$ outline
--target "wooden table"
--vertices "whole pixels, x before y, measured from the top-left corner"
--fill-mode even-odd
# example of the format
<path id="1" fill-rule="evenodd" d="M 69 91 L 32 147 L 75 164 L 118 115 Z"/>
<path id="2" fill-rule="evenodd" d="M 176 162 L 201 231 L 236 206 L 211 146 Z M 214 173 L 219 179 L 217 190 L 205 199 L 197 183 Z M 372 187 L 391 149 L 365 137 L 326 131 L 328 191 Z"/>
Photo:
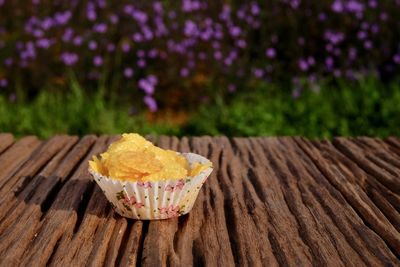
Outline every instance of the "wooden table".
<path id="1" fill-rule="evenodd" d="M 162 147 L 182 151 L 192 151 L 208 157 L 215 164 L 215 170 L 203 187 L 191 213 L 180 218 L 161 221 L 136 221 L 123 218 L 115 213 L 87 171 L 87 161 L 91 156 L 105 150 L 107 146 L 116 137 L 88 135 L 82 138 L 71 136 L 55 136 L 43 142 L 30 135 L 15 141 L 11 134 L 0 134 L 0 262 L 2 266 L 102 266 L 127 265 L 160 266 L 166 265 L 181 266 L 197 265 L 218 266 L 246 265 L 255 266 L 365 266 L 400 266 L 400 139 L 338 138 L 332 141 L 311 141 L 301 138 L 243 138 L 209 137 L 191 138 L 161 137 L 155 142 Z"/>

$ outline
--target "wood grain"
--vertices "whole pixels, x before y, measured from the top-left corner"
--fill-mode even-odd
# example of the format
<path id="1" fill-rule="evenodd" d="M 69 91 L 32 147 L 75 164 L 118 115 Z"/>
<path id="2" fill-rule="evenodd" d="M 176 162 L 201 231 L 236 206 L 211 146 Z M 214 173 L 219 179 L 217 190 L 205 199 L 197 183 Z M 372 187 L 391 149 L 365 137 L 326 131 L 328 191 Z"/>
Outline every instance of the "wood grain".
<path id="1" fill-rule="evenodd" d="M 0 133 L 0 154 L 13 144 L 14 140 L 14 138 L 12 134 L 8 133 Z"/>
<path id="2" fill-rule="evenodd" d="M 117 137 L 101 136 L 86 136 L 82 138 L 71 136 L 56 136 L 46 141 L 40 141 L 34 137 L 25 137 L 15 142 L 11 134 L 0 134 L 0 266 L 7 266 L 243 266 L 400 266 L 400 140 L 395 137 L 380 139 L 366 137 L 350 138 L 336 138 L 331 142 L 323 140 L 313 141 L 298 137 L 268 138 L 186 137 L 180 138 L 163 136 L 151 139 L 161 147 L 184 152 L 194 152 L 209 158 L 214 164 L 214 171 L 200 192 L 193 209 L 188 215 L 173 219 L 157 221 L 137 221 L 124 218 L 115 213 L 99 188 L 93 181 L 87 170 L 87 160 L 104 150 Z"/>

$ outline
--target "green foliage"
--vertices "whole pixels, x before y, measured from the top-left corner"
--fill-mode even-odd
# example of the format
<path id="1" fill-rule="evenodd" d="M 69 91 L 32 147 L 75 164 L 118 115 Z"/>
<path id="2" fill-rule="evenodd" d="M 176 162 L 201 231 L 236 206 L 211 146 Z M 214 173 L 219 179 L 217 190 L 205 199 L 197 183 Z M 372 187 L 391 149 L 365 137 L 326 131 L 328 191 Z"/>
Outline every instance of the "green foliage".
<path id="1" fill-rule="evenodd" d="M 217 97 L 214 102 L 202 107 L 186 124 L 180 127 L 158 123 L 149 123 L 143 113 L 132 116 L 128 114 L 128 103 L 113 104 L 104 97 L 102 88 L 92 95 L 86 95 L 73 78 L 70 83 L 70 94 L 51 93 L 46 89 L 32 101 L 28 102 L 20 99 L 17 103 L 11 103 L 4 97 L 0 96 L 0 132 L 12 132 L 18 136 L 32 134 L 45 138 L 57 133 L 63 133 L 83 135 L 88 133 L 103 134 L 113 134 L 125 132 L 138 132 L 142 134 L 201 135 L 253 136 L 300 135 L 309 137 L 356 136 L 360 135 L 379 136 L 399 135 L 400 115 L 400 83 L 383 84 L 375 78 L 371 77 L 357 82 L 339 82 L 335 85 L 321 83 L 319 88 L 306 89 L 297 100 L 286 94 L 287 90 L 276 85 L 264 84 L 246 89 L 247 93 L 233 94 L 229 97 Z"/>
<path id="2" fill-rule="evenodd" d="M 295 99 L 284 93 L 280 93 L 279 89 L 272 85 L 265 85 L 248 94 L 236 95 L 229 103 L 225 103 L 219 98 L 214 105 L 203 107 L 198 114 L 184 129 L 185 134 L 191 134 L 200 135 L 204 134 L 236 136 L 267 136 L 298 135 L 310 137 L 327 138 L 335 136 L 357 136 L 361 135 L 374 136 L 400 135 L 400 84 L 395 82 L 385 86 L 375 78 L 371 77 L 357 82 L 338 82 L 336 86 L 321 84 L 318 90 L 314 89 L 305 90 L 299 98 Z"/>
<path id="3" fill-rule="evenodd" d="M 115 134 L 123 132 L 136 132 L 150 134 L 177 134 L 176 130 L 168 125 L 156 124 L 149 124 L 143 115 L 131 116 L 128 113 L 128 105 L 117 105 L 105 100 L 101 89 L 96 93 L 89 96 L 79 86 L 76 81 L 72 80 L 70 86 L 70 93 L 52 93 L 47 90 L 43 90 L 34 100 L 29 102 L 23 100 L 16 103 L 11 103 L 4 97 L 0 95 L 0 132 L 10 132 L 18 136 L 30 134 L 36 135 L 43 138 L 47 138 L 57 133 L 63 133 L 81 135 L 90 133 L 99 134 Z"/>

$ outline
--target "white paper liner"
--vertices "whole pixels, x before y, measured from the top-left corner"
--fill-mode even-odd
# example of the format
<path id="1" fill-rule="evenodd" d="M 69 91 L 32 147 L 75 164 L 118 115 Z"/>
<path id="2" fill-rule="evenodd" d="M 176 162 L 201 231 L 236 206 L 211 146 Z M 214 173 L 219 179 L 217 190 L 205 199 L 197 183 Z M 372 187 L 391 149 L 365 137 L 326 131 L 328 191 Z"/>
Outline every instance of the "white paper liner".
<path id="1" fill-rule="evenodd" d="M 212 167 L 207 168 L 195 177 L 187 177 L 184 179 L 172 179 L 154 182 L 147 182 L 143 183 L 139 182 L 124 181 L 107 177 L 96 172 L 89 167 L 89 171 L 93 176 L 96 182 L 100 187 L 108 200 L 117 212 L 122 216 L 135 219 L 146 220 L 165 219 L 179 216 L 188 213 L 192 208 L 194 204 L 201 187 L 211 173 L 213 169 Z M 207 164 L 211 163 L 209 160 L 197 154 L 191 153 L 180 154 L 186 158 L 191 166 L 196 162 L 203 164 Z"/>

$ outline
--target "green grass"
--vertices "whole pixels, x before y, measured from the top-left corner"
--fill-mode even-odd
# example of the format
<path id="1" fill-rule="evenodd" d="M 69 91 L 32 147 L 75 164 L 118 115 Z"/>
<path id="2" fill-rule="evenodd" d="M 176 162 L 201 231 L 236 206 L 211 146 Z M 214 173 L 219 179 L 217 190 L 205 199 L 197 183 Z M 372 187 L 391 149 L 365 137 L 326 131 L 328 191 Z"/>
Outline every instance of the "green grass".
<path id="1" fill-rule="evenodd" d="M 22 101 L 15 103 L 11 103 L 4 97 L 0 95 L 0 132 L 10 132 L 18 137 L 29 134 L 36 135 L 42 138 L 47 138 L 55 134 L 64 133 L 78 135 L 82 135 L 90 133 L 99 134 L 117 134 L 123 132 L 137 132 L 143 134 L 179 134 L 179 129 L 167 125 L 159 124 L 151 124 L 147 122 L 144 115 L 128 116 L 129 106 L 125 104 L 112 104 L 104 98 L 101 92 L 89 95 L 85 94 L 84 91 L 76 82 L 72 81 L 69 93 L 51 93 L 47 91 L 43 91 L 32 101 Z"/>
<path id="2" fill-rule="evenodd" d="M 263 84 L 225 98 L 218 97 L 210 104 L 201 107 L 191 118 L 187 124 L 179 127 L 160 123 L 154 124 L 147 122 L 144 115 L 128 116 L 128 105 L 120 103 L 116 105 L 105 100 L 101 91 L 93 95 L 87 96 L 76 82 L 71 82 L 70 94 L 52 93 L 45 91 L 31 101 L 22 101 L 10 104 L 5 97 L 0 96 L 0 132 L 11 132 L 18 136 L 33 134 L 45 138 L 57 133 L 63 133 L 83 135 L 88 133 L 103 134 L 112 134 L 126 132 L 138 132 L 142 134 L 201 135 L 255 136 L 298 135 L 310 137 L 329 138 L 333 136 L 354 136 L 363 135 L 384 137 L 391 135 L 399 135 L 400 123 L 400 83 L 383 84 L 375 78 L 371 77 L 359 82 L 339 82 L 334 85 L 321 83 L 319 93 L 306 89 L 298 99 L 294 99 L 284 90 L 277 85 Z"/>

